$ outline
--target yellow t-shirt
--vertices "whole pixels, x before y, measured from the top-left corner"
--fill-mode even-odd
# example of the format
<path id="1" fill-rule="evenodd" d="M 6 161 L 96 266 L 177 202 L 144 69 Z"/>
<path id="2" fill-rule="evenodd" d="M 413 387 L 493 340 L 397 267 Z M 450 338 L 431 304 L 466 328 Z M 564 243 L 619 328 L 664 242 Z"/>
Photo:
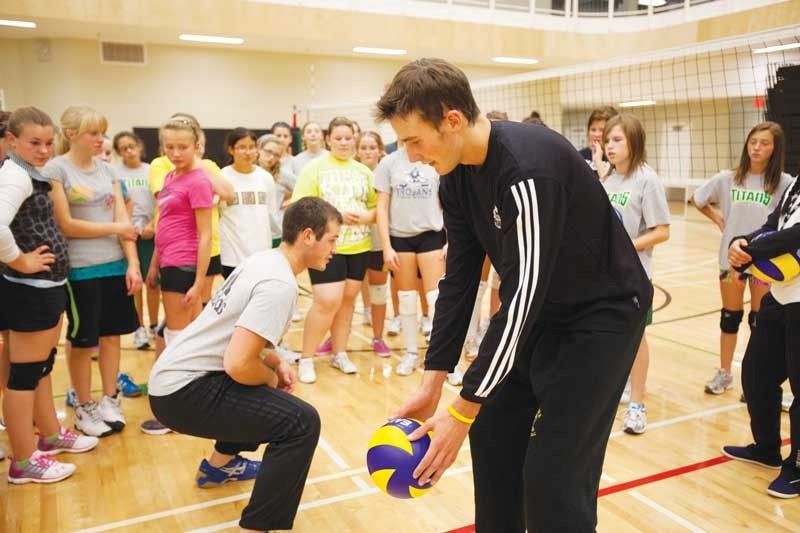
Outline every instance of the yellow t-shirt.
<path id="1" fill-rule="evenodd" d="M 173 170 L 174 166 L 166 156 L 160 156 L 152 161 L 150 165 L 149 182 L 152 193 L 157 196 L 163 187 L 165 178 L 169 171 Z M 210 257 L 214 257 L 220 255 L 220 245 L 218 229 L 219 223 L 219 214 L 216 200 L 211 212 L 212 220 L 211 247 Z M 214 161 L 205 158 L 202 162 L 204 169 L 208 172 L 220 173 L 220 169 Z M 157 205 L 154 214 L 155 227 L 157 228 L 157 222 L 159 214 Z"/>
<path id="2" fill-rule="evenodd" d="M 376 207 L 377 202 L 373 174 L 365 165 L 352 159 L 344 161 L 337 159 L 329 153 L 308 163 L 303 169 L 297 181 L 292 197 L 292 201 L 309 196 L 321 198 L 329 202 L 340 211 L 365 212 Z M 371 251 L 370 225 L 366 225 L 342 226 L 337 245 L 337 254 L 350 255 Z"/>

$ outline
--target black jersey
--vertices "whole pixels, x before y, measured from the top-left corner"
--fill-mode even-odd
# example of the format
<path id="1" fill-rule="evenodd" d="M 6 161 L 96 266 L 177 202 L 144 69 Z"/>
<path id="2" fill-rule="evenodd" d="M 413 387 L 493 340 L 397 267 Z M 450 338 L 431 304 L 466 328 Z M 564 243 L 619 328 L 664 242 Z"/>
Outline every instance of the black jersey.
<path id="1" fill-rule="evenodd" d="M 461 395 L 471 401 L 484 402 L 497 388 L 511 369 L 516 358 L 530 356 L 519 353 L 535 322 L 545 328 L 624 331 L 633 328 L 640 308 L 652 305 L 652 287 L 630 240 L 595 175 L 573 146 L 559 134 L 541 126 L 506 122 L 492 122 L 487 157 L 481 166 L 460 165 L 441 179 L 440 196 L 448 238 L 446 273 L 440 282 L 433 333 L 425 364 L 427 370 L 452 370 L 459 359 L 477 292 L 484 257 L 487 253 L 500 277 L 500 310 L 493 316 L 476 360 L 466 374 Z"/>

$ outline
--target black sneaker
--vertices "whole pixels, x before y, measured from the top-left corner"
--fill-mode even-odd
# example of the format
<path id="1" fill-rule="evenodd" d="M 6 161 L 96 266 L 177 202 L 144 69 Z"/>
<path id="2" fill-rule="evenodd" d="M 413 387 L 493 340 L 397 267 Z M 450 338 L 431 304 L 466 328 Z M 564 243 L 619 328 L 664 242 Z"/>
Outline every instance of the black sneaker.
<path id="1" fill-rule="evenodd" d="M 784 468 L 781 472 L 778 477 L 771 482 L 767 489 L 767 493 L 774 497 L 786 499 L 794 498 L 800 496 L 800 472 L 794 468 Z"/>
<path id="2" fill-rule="evenodd" d="M 150 419 L 144 421 L 140 426 L 141 431 L 146 434 L 153 435 L 165 435 L 173 431 L 164 425 L 156 419 Z"/>
<path id="3" fill-rule="evenodd" d="M 722 453 L 729 458 L 759 465 L 772 469 L 780 469 L 782 466 L 782 460 L 780 455 L 768 456 L 762 452 L 760 452 L 755 444 L 751 444 L 747 446 L 723 446 Z"/>

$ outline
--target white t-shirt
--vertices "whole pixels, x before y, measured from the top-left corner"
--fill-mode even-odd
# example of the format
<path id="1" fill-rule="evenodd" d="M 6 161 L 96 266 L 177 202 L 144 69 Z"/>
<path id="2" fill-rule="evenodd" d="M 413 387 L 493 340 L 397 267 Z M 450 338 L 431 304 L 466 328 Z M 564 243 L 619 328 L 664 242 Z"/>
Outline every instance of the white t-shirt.
<path id="1" fill-rule="evenodd" d="M 272 238 L 270 215 L 275 212 L 275 181 L 269 173 L 260 167 L 254 165 L 254 170 L 248 174 L 239 173 L 231 166 L 226 166 L 220 172 L 234 187 L 234 198 L 229 202 L 220 201 L 219 205 L 220 221 L 219 225 L 220 247 L 220 257 L 222 265 L 234 267 L 256 252 L 270 249 Z"/>
<path id="2" fill-rule="evenodd" d="M 154 365 L 148 382 L 149 394 L 156 396 L 165 396 L 173 393 L 207 373 L 224 371 L 223 356 L 229 344 L 235 327 L 242 327 L 260 336 L 274 346 L 283 336 L 288 328 L 297 297 L 297 285 L 294 274 L 286 257 L 276 248 L 255 254 L 243 262 L 225 281 L 198 317 L 169 344 Z"/>

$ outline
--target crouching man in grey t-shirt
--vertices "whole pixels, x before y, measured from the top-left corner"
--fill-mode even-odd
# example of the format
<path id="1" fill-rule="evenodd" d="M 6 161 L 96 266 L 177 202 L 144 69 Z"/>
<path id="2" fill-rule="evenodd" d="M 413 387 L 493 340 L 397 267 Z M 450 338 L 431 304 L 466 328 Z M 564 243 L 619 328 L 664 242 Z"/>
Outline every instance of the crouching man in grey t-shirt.
<path id="1" fill-rule="evenodd" d="M 177 432 L 216 440 L 214 454 L 201 463 L 197 478 L 199 487 L 215 486 L 231 480 L 256 479 L 251 498 L 243 513 L 239 524 L 243 531 L 288 530 L 292 527 L 320 431 L 318 412 L 309 404 L 291 395 L 296 381 L 294 372 L 272 349 L 288 329 L 297 294 L 295 276 L 310 267 L 323 271 L 335 252 L 342 217 L 332 205 L 321 199 L 308 197 L 291 204 L 284 216 L 282 242 L 278 248 L 254 254 L 233 271 L 200 315 L 169 344 L 152 369 L 149 386 L 151 408 L 158 420 Z M 252 451 L 268 441 L 269 445 L 261 462 L 249 460 L 237 454 L 242 451 Z"/>

